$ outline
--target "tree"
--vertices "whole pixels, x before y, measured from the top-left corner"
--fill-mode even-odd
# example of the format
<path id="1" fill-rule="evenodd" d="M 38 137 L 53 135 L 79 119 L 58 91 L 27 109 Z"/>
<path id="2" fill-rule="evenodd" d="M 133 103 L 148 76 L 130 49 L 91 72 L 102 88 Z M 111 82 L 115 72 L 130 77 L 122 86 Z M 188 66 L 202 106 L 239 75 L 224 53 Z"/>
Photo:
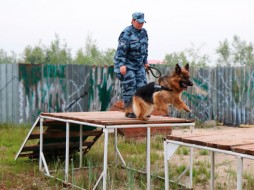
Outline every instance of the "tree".
<path id="1" fill-rule="evenodd" d="M 71 50 L 71 49 L 67 47 L 67 43 L 66 42 L 62 45 L 61 46 L 61 41 L 58 35 L 56 35 L 55 38 L 55 40 L 51 42 L 51 44 L 49 48 L 46 48 L 46 55 L 45 62 L 48 64 L 68 64 L 72 63 Z"/>
<path id="2" fill-rule="evenodd" d="M 34 48 L 30 46 L 27 46 L 24 51 L 23 53 L 24 55 L 24 61 L 25 63 L 36 64 L 42 64 L 46 63 L 46 61 L 45 48 L 43 48 L 40 44 L 34 47 Z"/>
<path id="3" fill-rule="evenodd" d="M 181 52 L 175 53 L 175 52 L 168 54 L 166 54 L 163 62 L 168 65 L 170 66 L 174 66 L 173 67 L 178 63 L 180 62 L 184 65 L 188 62 L 184 52 L 183 51 Z"/>
<path id="4" fill-rule="evenodd" d="M 218 53 L 217 65 L 220 66 L 245 66 L 254 65 L 254 58 L 253 45 L 251 42 L 247 44 L 247 42 L 246 41 L 242 41 L 239 37 L 235 35 L 233 38 L 233 40 L 230 44 L 226 38 L 223 42 L 218 42 L 220 43 L 218 48 L 216 50 L 217 55 Z"/>
<path id="5" fill-rule="evenodd" d="M 217 65 L 226 66 L 230 66 L 230 61 L 231 63 L 230 59 L 231 51 L 229 43 L 227 39 L 226 38 L 223 42 L 219 42 L 220 45 L 219 46 L 216 50 L 216 54 L 217 53 L 219 57 L 218 56 L 217 63 L 218 61 Z"/>
<path id="6" fill-rule="evenodd" d="M 63 46 L 60 39 L 58 35 L 56 33 L 55 38 L 56 39 L 52 41 L 49 47 L 44 46 L 40 43 L 34 47 L 28 45 L 25 49 L 23 53 L 23 58 L 22 62 L 33 64 L 67 64 L 72 63 L 71 51 L 69 47 L 68 49 L 67 43 L 63 43 Z"/>
<path id="7" fill-rule="evenodd" d="M 12 54 L 10 57 L 7 52 L 6 52 L 2 49 L 0 49 L 0 64 L 3 63 L 1 64 L 16 63 L 17 61 L 17 57 L 15 53 L 13 52 L 11 52 Z"/>
<path id="8" fill-rule="evenodd" d="M 107 49 L 103 54 L 103 63 L 107 64 L 108 65 L 114 65 L 114 61 L 113 63 L 115 52 L 117 51 L 114 49 Z"/>
<path id="9" fill-rule="evenodd" d="M 85 47 L 86 48 L 81 48 L 77 51 L 76 56 L 74 60 L 74 63 L 80 64 L 99 65 L 105 64 L 106 65 L 112 65 L 113 63 L 113 58 L 115 51 L 114 49 L 109 49 L 104 52 L 99 50 L 96 44 L 96 41 L 92 40 L 91 36 L 88 35 L 86 40 Z"/>
<path id="10" fill-rule="evenodd" d="M 209 59 L 208 55 L 199 55 L 201 49 L 199 48 L 195 49 L 194 45 L 192 48 L 186 49 L 184 51 L 171 53 L 172 54 L 166 54 L 164 61 L 164 63 L 171 66 L 175 66 L 177 64 L 175 63 L 180 63 L 184 66 L 187 62 L 188 63 L 192 66 L 202 67 L 206 67 L 209 62 L 210 62 Z"/>

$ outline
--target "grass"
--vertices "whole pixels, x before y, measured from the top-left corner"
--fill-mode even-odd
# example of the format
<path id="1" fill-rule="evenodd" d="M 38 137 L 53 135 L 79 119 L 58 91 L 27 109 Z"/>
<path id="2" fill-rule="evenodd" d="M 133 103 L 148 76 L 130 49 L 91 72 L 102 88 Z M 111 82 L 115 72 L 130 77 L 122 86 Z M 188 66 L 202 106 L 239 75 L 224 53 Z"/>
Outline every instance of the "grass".
<path id="1" fill-rule="evenodd" d="M 25 125 L 19 125 L 17 126 L 9 124 L 1 124 L 0 127 L 0 167 L 0 189 L 34 189 L 37 183 L 40 184 L 45 183 L 44 176 L 40 175 L 38 171 L 38 163 L 32 161 L 25 158 L 18 159 L 16 162 L 14 159 L 16 154 L 18 150 L 29 130 L 31 126 Z M 47 185 L 47 180 L 46 183 Z"/>
<path id="2" fill-rule="evenodd" d="M 18 158 L 15 162 L 14 158 L 30 129 L 31 125 L 22 125 L 0 124 L 0 189 L 30 189 L 34 190 L 51 189 L 63 189 L 64 185 L 60 182 L 44 176 L 38 169 L 38 161 L 25 158 Z M 76 170 L 73 169 L 79 166 L 79 155 L 77 154 L 71 157 L 69 172 L 69 181 L 78 186 L 88 189 L 92 189 L 102 171 L 103 155 L 103 137 L 96 142 L 94 146 L 83 159 L 83 165 L 88 169 Z M 127 170 L 120 167 L 121 163 L 119 157 L 116 164 L 113 140 L 113 136 L 109 136 L 108 157 L 108 177 L 107 179 L 108 189 L 146 189 L 146 176 L 133 170 Z M 128 140 L 121 136 L 118 137 L 118 148 L 128 166 L 145 171 L 146 165 L 146 139 L 134 140 Z M 194 188 L 200 186 L 204 189 L 209 186 L 210 172 L 209 151 L 196 150 L 195 154 L 200 160 L 194 160 L 193 177 Z M 163 136 L 158 135 L 151 138 L 151 172 L 156 175 L 164 177 Z M 175 155 L 175 159 L 169 162 L 170 168 L 169 173 L 170 179 L 176 179 L 187 167 L 189 155 L 189 148 L 183 147 L 179 147 Z M 227 166 L 229 168 L 224 170 L 226 178 L 224 183 L 219 181 L 215 183 L 217 189 L 227 189 L 235 184 L 236 172 L 230 167 L 231 161 L 223 161 L 215 167 Z M 53 175 L 64 180 L 64 163 L 62 159 L 57 158 L 48 161 L 49 168 L 57 171 Z M 244 172 L 244 189 L 254 189 L 254 177 L 252 172 Z M 164 189 L 164 181 L 152 176 L 151 181 L 152 189 L 157 190 Z M 189 172 L 187 172 L 179 182 L 184 184 L 188 177 Z M 179 189 L 178 184 L 170 184 L 170 189 Z M 99 183 L 99 189 L 102 189 L 102 183 Z"/>

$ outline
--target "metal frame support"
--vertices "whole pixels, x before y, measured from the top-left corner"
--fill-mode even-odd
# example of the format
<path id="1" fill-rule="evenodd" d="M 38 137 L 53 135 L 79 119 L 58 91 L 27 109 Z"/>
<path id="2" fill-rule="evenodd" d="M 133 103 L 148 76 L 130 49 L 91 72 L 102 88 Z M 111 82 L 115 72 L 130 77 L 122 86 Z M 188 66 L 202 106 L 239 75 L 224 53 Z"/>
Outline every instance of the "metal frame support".
<path id="1" fill-rule="evenodd" d="M 213 151 L 211 151 L 211 173 L 210 178 L 211 190 L 214 190 L 214 175 L 215 161 L 215 152 Z"/>
<path id="2" fill-rule="evenodd" d="M 150 190 L 151 189 L 150 185 L 151 186 L 150 180 L 151 182 L 151 177 L 150 162 L 150 153 L 151 149 L 150 144 L 151 139 L 150 141 L 151 137 L 150 139 L 151 133 L 151 128 L 149 127 L 147 127 L 147 158 L 146 163 L 147 161 L 146 165 L 147 179 L 147 190 Z"/>
<path id="3" fill-rule="evenodd" d="M 17 160 L 17 159 L 25 145 L 28 140 L 34 129 L 37 125 L 38 121 L 39 122 L 41 118 L 40 116 L 38 117 L 37 118 L 32 127 L 29 131 L 29 132 L 26 137 L 21 146 L 18 152 L 15 157 L 15 160 Z"/>
<path id="4" fill-rule="evenodd" d="M 165 182 L 165 190 L 169 190 L 169 183 L 168 178 L 169 180 L 168 169 L 168 161 L 167 148 L 168 150 L 167 145 L 167 143 L 164 139 L 164 168 Z"/>
<path id="5" fill-rule="evenodd" d="M 42 171 L 42 161 L 43 147 L 43 118 L 40 118 L 40 145 L 39 160 L 39 170 Z"/>
<path id="6" fill-rule="evenodd" d="M 179 145 L 168 143 L 165 139 L 164 142 L 164 167 L 165 183 L 165 190 L 169 190 L 169 179 L 168 170 L 169 172 L 168 167 L 169 167 L 168 162 L 179 146 Z M 188 170 L 186 170 L 183 173 L 184 173 Z M 180 179 L 182 174 L 179 177 Z M 191 170 L 190 175 L 192 172 Z"/>
<path id="7" fill-rule="evenodd" d="M 169 144 L 171 145 L 186 146 L 188 147 L 201 149 L 211 151 L 211 190 L 215 189 L 214 182 L 214 178 L 215 158 L 215 153 L 221 153 L 233 156 L 236 156 L 237 160 L 237 190 L 242 190 L 242 186 L 243 166 L 243 158 L 254 160 L 254 156 L 252 155 L 244 154 L 227 150 L 224 150 L 210 147 L 193 144 L 181 142 L 179 141 L 169 140 L 165 140 L 164 145 L 164 151 L 165 159 L 164 157 L 165 169 L 165 189 L 167 190 L 168 185 L 166 182 L 166 176 L 168 171 L 166 167 L 167 165 L 166 161 L 167 161 L 169 149 L 170 149 Z"/>
<path id="8" fill-rule="evenodd" d="M 142 125 L 138 124 L 130 125 L 118 125 L 120 126 L 112 125 L 104 126 L 102 125 L 85 122 L 70 120 L 45 116 L 40 116 L 40 137 L 39 168 L 41 171 L 43 166 L 46 171 L 46 175 L 55 178 L 49 174 L 49 172 L 46 161 L 43 154 L 43 120 L 46 119 L 54 120 L 64 122 L 66 123 L 66 145 L 65 150 L 66 148 L 65 159 L 65 182 L 74 186 L 76 186 L 68 182 L 69 162 L 69 149 L 70 127 L 70 123 L 80 124 L 80 168 L 82 167 L 83 155 L 82 149 L 83 143 L 83 125 L 89 125 L 94 127 L 98 127 L 103 129 L 104 137 L 104 151 L 103 166 L 103 170 L 98 179 L 92 190 L 95 190 L 102 179 L 103 186 L 103 190 L 106 190 L 107 186 L 107 178 L 108 156 L 108 143 L 109 133 L 115 132 L 115 148 L 116 152 L 115 157 L 119 156 L 124 166 L 128 169 L 133 169 L 128 167 L 127 167 L 125 162 L 117 146 L 117 128 L 135 128 L 140 127 L 147 128 L 147 145 L 146 149 L 147 153 L 146 164 L 146 172 L 135 170 L 141 173 L 146 173 L 147 177 L 147 190 L 151 190 L 151 169 L 150 165 L 151 159 L 150 161 L 151 144 L 150 146 L 151 138 L 151 127 L 165 126 L 165 124 L 149 124 Z M 168 166 L 167 162 L 169 158 L 180 145 L 175 145 L 171 143 L 169 148 L 173 147 L 172 150 L 168 151 L 166 147 L 164 151 L 165 155 L 164 161 L 165 163 L 165 167 Z M 171 124 L 166 124 L 168 126 L 190 126 L 193 131 L 195 124 L 193 123 L 173 123 Z M 166 142 L 165 141 L 164 146 L 168 146 Z M 168 172 L 164 175 L 168 175 Z M 173 151 L 172 153 L 169 152 Z"/>
<path id="9" fill-rule="evenodd" d="M 79 146 L 80 150 L 80 160 L 79 167 L 82 168 L 83 162 L 83 153 L 82 149 L 83 145 L 83 127 L 84 126 L 80 125 L 80 148 Z"/>
<path id="10" fill-rule="evenodd" d="M 108 148 L 108 134 L 109 132 L 107 128 L 106 127 L 103 131 L 105 136 L 103 137 L 105 138 L 104 141 L 104 156 L 103 171 L 103 190 L 106 190 L 106 187 L 107 183 L 106 185 L 107 175 L 107 164 Z"/>
<path id="11" fill-rule="evenodd" d="M 237 166 L 237 190 L 242 190 L 242 181 L 243 167 L 243 158 L 241 157 L 236 158 L 238 159 Z"/>
<path id="12" fill-rule="evenodd" d="M 190 166 L 189 170 L 190 168 L 189 179 L 190 177 L 189 187 L 192 188 L 193 184 L 193 161 L 194 155 L 193 157 L 194 154 L 193 147 L 190 147 Z"/>
<path id="13" fill-rule="evenodd" d="M 117 134 L 117 129 L 114 129 L 114 141 L 115 145 L 114 143 L 115 149 L 115 162 L 117 165 L 118 159 L 117 159 L 119 155 L 119 157 L 124 167 L 128 167 L 127 166 L 124 159 L 121 154 L 118 148 L 117 143 L 118 145 Z"/>
<path id="14" fill-rule="evenodd" d="M 69 122 L 66 122 L 66 148 L 65 163 L 65 181 L 68 182 L 68 178 L 69 162 L 69 138 L 70 126 Z"/>

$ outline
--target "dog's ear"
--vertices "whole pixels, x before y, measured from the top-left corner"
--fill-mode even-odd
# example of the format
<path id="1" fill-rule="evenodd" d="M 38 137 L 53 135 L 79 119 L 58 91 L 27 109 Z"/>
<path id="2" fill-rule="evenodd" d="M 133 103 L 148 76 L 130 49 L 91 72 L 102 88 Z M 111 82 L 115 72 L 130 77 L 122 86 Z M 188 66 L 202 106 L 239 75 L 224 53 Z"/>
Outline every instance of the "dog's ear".
<path id="1" fill-rule="evenodd" d="M 181 72 L 181 68 L 178 63 L 177 63 L 175 67 L 175 73 L 180 74 Z"/>
<path id="2" fill-rule="evenodd" d="M 189 70 L 189 64 L 188 62 L 185 66 L 185 68 L 188 72 Z"/>

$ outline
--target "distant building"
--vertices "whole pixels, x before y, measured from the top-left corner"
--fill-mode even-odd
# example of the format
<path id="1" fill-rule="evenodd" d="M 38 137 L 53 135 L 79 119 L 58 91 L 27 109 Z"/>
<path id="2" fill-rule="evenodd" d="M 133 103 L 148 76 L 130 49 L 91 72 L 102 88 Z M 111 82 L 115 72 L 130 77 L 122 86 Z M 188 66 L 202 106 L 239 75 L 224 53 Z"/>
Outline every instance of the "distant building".
<path id="1" fill-rule="evenodd" d="M 165 63 L 161 60 L 148 60 L 148 64 L 162 64 Z"/>

